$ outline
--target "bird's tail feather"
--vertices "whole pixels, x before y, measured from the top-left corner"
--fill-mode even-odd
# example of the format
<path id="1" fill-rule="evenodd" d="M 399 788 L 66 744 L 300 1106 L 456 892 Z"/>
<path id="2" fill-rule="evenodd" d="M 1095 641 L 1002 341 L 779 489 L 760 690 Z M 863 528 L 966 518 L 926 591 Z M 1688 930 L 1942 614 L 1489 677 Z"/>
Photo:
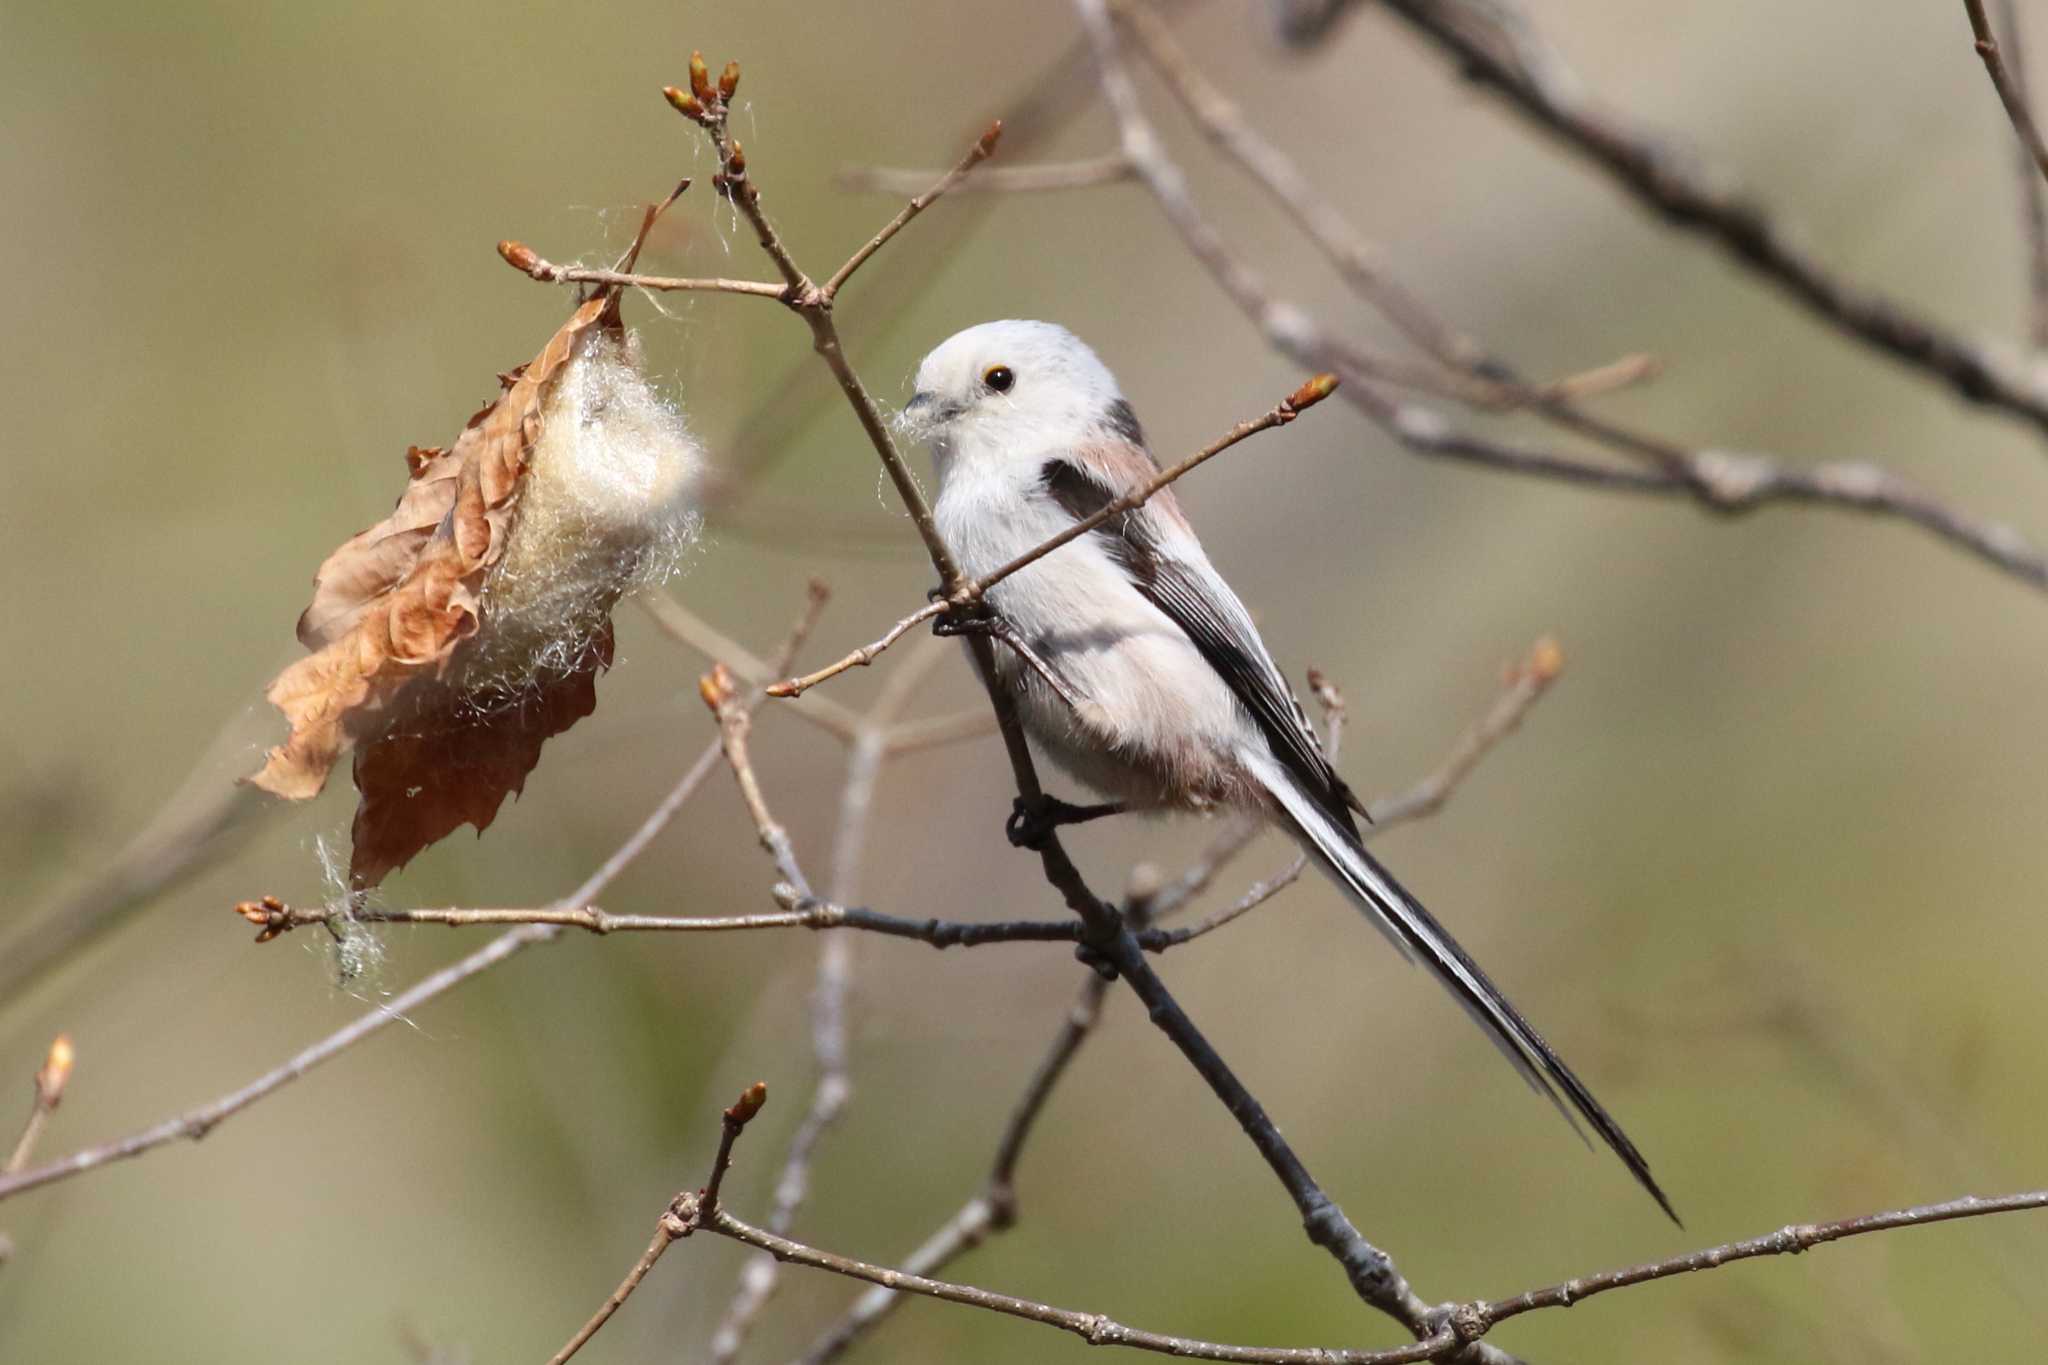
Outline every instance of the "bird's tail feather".
<path id="1" fill-rule="evenodd" d="M 1579 1132 L 1574 1110 L 1595 1130 L 1675 1223 L 1678 1217 L 1637 1148 L 1589 1090 L 1435 918 L 1363 847 L 1355 832 L 1336 821 L 1276 764 L 1272 773 L 1261 773 L 1292 829 L 1319 867 L 1410 960 L 1422 964 L 1438 978 L 1536 1091 L 1549 1099 Z"/>

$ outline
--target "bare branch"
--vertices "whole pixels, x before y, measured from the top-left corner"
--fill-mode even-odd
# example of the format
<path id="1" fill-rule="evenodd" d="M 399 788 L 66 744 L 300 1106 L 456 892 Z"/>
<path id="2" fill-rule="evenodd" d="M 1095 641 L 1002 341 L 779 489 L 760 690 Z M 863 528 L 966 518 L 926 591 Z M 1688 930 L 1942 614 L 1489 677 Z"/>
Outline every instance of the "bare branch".
<path id="1" fill-rule="evenodd" d="M 1759 1257 L 1802 1253 L 1819 1245 L 1859 1235 L 2001 1213 L 2048 1209 L 2048 1189 L 1988 1198 L 1969 1196 L 1939 1203 L 1865 1215 L 1829 1223 L 1789 1225 L 1770 1234 L 1713 1247 L 1658 1261 L 1569 1280 L 1557 1285 L 1505 1299 L 1459 1306 L 1449 1314 L 1462 1339 L 1487 1331 L 1502 1321 L 1538 1309 L 1572 1306 L 1593 1295 L 1682 1274 L 1716 1269 L 1725 1264 Z"/>
<path id="2" fill-rule="evenodd" d="M 1526 120 L 1605 171 L 1617 184 L 1670 225 L 1717 241 L 1737 263 L 1770 280 L 1835 329 L 1923 373 L 1938 377 L 1964 399 L 2024 418 L 2048 432 L 2048 382 L 1993 344 L 1955 333 L 1892 298 L 1844 280 L 1793 239 L 1767 208 L 1728 178 L 1675 151 L 1662 135 L 1593 100 L 1557 52 L 1542 40 L 1517 0 L 1387 0 L 1387 8 L 1438 44 L 1454 62 L 1460 76 L 1494 88 Z"/>
<path id="3" fill-rule="evenodd" d="M 2008 118 L 2023 147 L 2044 179 L 2048 179 L 2048 150 L 2027 103 L 2020 80 L 2007 69 L 2000 46 L 1994 34 L 1983 0 L 1963 0 L 1975 41 L 1975 47 Z"/>
<path id="4" fill-rule="evenodd" d="M 1760 456 L 1708 449 L 1692 451 L 1590 418 L 1554 400 L 1539 403 L 1546 414 L 1654 464 L 1654 469 L 1626 469 L 1462 432 L 1434 410 L 1384 395 L 1358 368 L 1345 346 L 1331 338 L 1298 306 L 1275 297 L 1262 277 L 1239 258 L 1193 202 L 1184 173 L 1168 156 L 1145 114 L 1121 57 L 1114 26 L 1106 26 L 1097 45 L 1104 93 L 1118 124 L 1122 148 L 1193 256 L 1264 333 L 1270 344 L 1302 365 L 1330 365 L 1345 378 L 1344 397 L 1415 453 L 1612 490 L 1686 495 L 1718 512 L 1748 511 L 1776 501 L 1808 502 L 1894 517 L 1914 524 L 2036 588 L 2048 588 L 2048 559 L 2013 528 L 1963 513 L 1891 472 L 1866 463 L 1838 462 L 1795 467 Z M 1465 5 L 1469 0 L 1393 0 L 1396 10 Z M 2048 390 L 2040 414 L 2048 426 Z"/>
<path id="5" fill-rule="evenodd" d="M 992 715 L 985 708 L 975 708 L 946 715 L 903 722 L 890 730 L 886 739 L 889 753 L 894 756 L 993 734 L 996 728 Z"/>
<path id="6" fill-rule="evenodd" d="M 1393 277 L 1381 249 L 1361 236 L 1287 156 L 1252 129 L 1232 102 L 1199 72 L 1160 15 L 1147 3 L 1124 0 L 1113 12 L 1128 25 L 1138 45 L 1207 138 L 1255 176 L 1270 195 L 1316 243 L 1349 286 L 1417 344 L 1447 365 L 1466 371 L 1486 358 L 1485 350 Z"/>
<path id="7" fill-rule="evenodd" d="M 1505 688 L 1485 715 L 1459 738 L 1440 766 L 1406 791 L 1370 805 L 1371 835 L 1378 835 L 1395 826 L 1433 815 L 1440 810 L 1458 785 L 1497 744 L 1517 730 L 1529 711 L 1560 675 L 1564 661 L 1562 650 L 1555 641 L 1547 637 L 1537 640 L 1523 660 L 1509 673 Z"/>
<path id="8" fill-rule="evenodd" d="M 703 655 L 708 662 L 723 661 L 749 685 L 759 687 L 773 680 L 775 675 L 768 663 L 664 593 L 649 593 L 638 596 L 639 603 L 665 634 Z M 854 741 L 860 731 L 861 718 L 850 709 L 828 696 L 815 699 L 812 705 L 791 711 L 846 742 Z"/>
<path id="9" fill-rule="evenodd" d="M 2033 154 L 2024 142 L 2015 142 L 2015 154 L 2025 236 L 2030 287 L 2029 336 L 2036 349 L 2048 348 L 2048 200 Z M 2002 48 L 2009 73 L 2024 100 L 2029 89 L 2017 0 L 2000 0 L 1998 18 L 2004 33 Z"/>
<path id="10" fill-rule="evenodd" d="M 633 288 L 656 292 L 696 291 L 741 294 L 785 300 L 789 286 L 773 282 L 726 278 L 697 278 L 654 276 L 613 269 L 562 266 L 540 257 L 531 247 L 519 242 L 507 240 L 498 244 L 499 255 L 514 268 L 540 282 L 590 284 L 619 288 Z"/>
<path id="11" fill-rule="evenodd" d="M 592 1316 L 549 1361 L 549 1365 L 565 1365 L 608 1321 L 638 1287 L 640 1282 L 678 1237 L 672 1229 L 673 1215 L 665 1211 L 658 1221 L 656 1234 L 645 1251 L 618 1286 Z"/>
<path id="12" fill-rule="evenodd" d="M 1067 162 L 1016 165 L 982 169 L 951 188 L 951 192 L 1031 193 L 1089 188 L 1131 180 L 1134 172 L 1126 158 L 1115 154 Z M 935 173 L 929 170 L 859 166 L 844 168 L 836 179 L 839 187 L 850 192 L 914 194 L 932 183 Z"/>
<path id="13" fill-rule="evenodd" d="M 979 578 L 974 579 L 953 594 L 953 606 L 983 598 L 988 589 L 1054 551 L 1147 502 L 1160 491 L 1210 459 L 1251 436 L 1288 423 L 1336 390 L 1337 379 L 1324 373 L 1308 380 L 1264 415 L 1240 423 L 1196 453 L 1163 470 L 1138 488 L 1109 502 L 1056 535 Z"/>
<path id="14" fill-rule="evenodd" d="M 795 698 L 819 684 L 855 667 L 867 667 L 880 654 L 918 625 L 934 619 L 947 610 L 948 604 L 943 599 L 932 602 L 898 621 L 879 638 L 811 674 L 774 683 L 766 689 L 768 695 L 777 698 Z"/>
<path id="15" fill-rule="evenodd" d="M 700 681 L 700 693 L 718 719 L 724 752 L 764 850 L 770 853 L 779 875 L 805 901 L 812 897 L 810 884 L 798 860 L 786 829 L 772 817 L 752 764 L 748 742 L 751 721 L 748 709 L 740 702 L 731 673 L 720 664 Z"/>
<path id="16" fill-rule="evenodd" d="M 1002 123 L 994 121 L 957 164 L 928 188 L 911 198 L 899 213 L 858 250 L 820 287 L 819 294 L 823 303 L 829 305 L 849 278 L 913 219 L 933 202 L 953 188 L 977 166 L 992 155 L 1002 132 Z"/>
<path id="17" fill-rule="evenodd" d="M 698 1193 L 678 1195 L 658 1219 L 655 1238 L 615 1290 L 576 1334 L 551 1359 L 548 1365 L 564 1365 L 611 1319 L 673 1242 L 691 1234 L 702 1219 L 717 1212 L 720 1185 L 730 1165 L 732 1148 L 743 1130 L 766 1102 L 766 1083 L 756 1082 L 723 1115 L 721 1137 L 708 1182 Z"/>
<path id="18" fill-rule="evenodd" d="M 61 1102 L 75 1064 L 75 1049 L 69 1035 L 59 1034 L 50 1045 L 43 1064 L 33 1077 L 33 1099 L 29 1115 L 7 1161 L 0 1168 L 0 1175 L 11 1176 L 23 1170 L 27 1165 L 49 1117 Z"/>
<path id="19" fill-rule="evenodd" d="M 0 1176 L 0 1200 L 89 1171 L 111 1162 L 134 1157 L 176 1140 L 201 1140 L 221 1123 L 351 1047 L 411 1013 L 426 1002 L 534 944 L 551 941 L 561 930 L 546 924 L 528 924 L 512 930 L 471 955 L 438 972 L 240 1088 L 213 1101 L 181 1113 L 126 1138 L 81 1150 L 64 1158 L 14 1174 Z"/>
<path id="20" fill-rule="evenodd" d="M 781 1260 L 865 1281 L 896 1291 L 963 1304 L 1055 1327 L 1075 1334 L 1092 1345 L 1112 1345 L 1195 1359 L 1265 1365 L 1398 1365 L 1430 1359 L 1456 1346 L 1456 1339 L 1447 1326 L 1411 1346 L 1382 1351 L 1234 1346 L 1132 1328 L 1100 1314 L 1065 1309 L 998 1292 L 932 1278 L 823 1251 L 752 1226 L 721 1209 L 706 1213 L 702 1227 L 767 1252 Z"/>

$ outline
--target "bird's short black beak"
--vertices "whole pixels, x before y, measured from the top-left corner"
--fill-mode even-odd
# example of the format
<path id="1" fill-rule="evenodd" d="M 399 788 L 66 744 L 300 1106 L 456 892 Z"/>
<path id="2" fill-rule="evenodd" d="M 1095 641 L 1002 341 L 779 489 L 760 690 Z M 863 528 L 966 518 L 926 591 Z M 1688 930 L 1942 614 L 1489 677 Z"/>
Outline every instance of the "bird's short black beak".
<path id="1" fill-rule="evenodd" d="M 917 412 L 921 409 L 929 406 L 933 396 L 929 391 L 920 391 L 913 394 L 903 410 L 907 414 Z"/>

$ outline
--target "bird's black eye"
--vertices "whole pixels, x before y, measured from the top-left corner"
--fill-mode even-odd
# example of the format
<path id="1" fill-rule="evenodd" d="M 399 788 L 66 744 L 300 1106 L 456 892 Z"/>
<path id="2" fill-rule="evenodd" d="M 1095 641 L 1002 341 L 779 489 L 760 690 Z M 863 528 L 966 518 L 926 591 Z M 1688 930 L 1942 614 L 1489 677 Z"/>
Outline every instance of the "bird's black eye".
<path id="1" fill-rule="evenodd" d="M 989 368 L 984 374 L 983 381 L 987 388 L 997 393 L 1005 393 L 1014 386 L 1015 376 L 1012 370 L 1005 366 L 998 365 Z"/>

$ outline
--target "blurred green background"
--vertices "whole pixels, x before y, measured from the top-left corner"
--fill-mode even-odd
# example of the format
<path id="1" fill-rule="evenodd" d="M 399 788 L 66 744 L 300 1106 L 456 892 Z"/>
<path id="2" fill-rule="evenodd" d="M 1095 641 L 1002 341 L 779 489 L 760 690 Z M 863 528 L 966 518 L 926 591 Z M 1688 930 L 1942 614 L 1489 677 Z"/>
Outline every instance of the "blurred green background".
<path id="1" fill-rule="evenodd" d="M 1909 529 L 1825 511 L 1771 511 L 1743 521 L 1416 462 L 1337 403 L 1199 472 L 1181 495 L 1290 673 L 1314 663 L 1348 686 L 1355 714 L 1342 765 L 1362 792 L 1387 792 L 1429 768 L 1538 633 L 1564 642 L 1566 677 L 1440 816 L 1380 846 L 1630 1127 L 1689 1222 L 1672 1229 L 1608 1157 L 1583 1150 L 1440 995 L 1318 884 L 1165 961 L 1165 974 L 1342 1204 L 1430 1298 L 1493 1295 L 1811 1218 L 2042 1183 L 2048 602 Z M 565 315 L 567 296 L 504 268 L 498 238 L 593 262 L 623 243 L 640 202 L 710 164 L 660 96 L 696 46 L 746 65 L 736 126 L 773 213 L 806 263 L 828 269 L 893 207 L 831 186 L 843 163 L 948 163 L 983 121 L 1049 89 L 1056 113 L 1013 156 L 1088 156 L 1109 146 L 1065 7 L 994 4 L 6 4 L 0 11 L 0 240 L 10 267 L 0 619 L 11 657 L 0 746 L 0 935 L 86 883 L 187 777 L 227 784 L 282 733 L 261 699 L 321 555 L 396 497 L 408 443 L 440 444 Z M 812 1075 L 804 1011 L 815 937 L 569 938 L 482 976 L 213 1134 L 1 1205 L 0 1360 L 273 1360 L 544 1359 L 618 1280 L 674 1190 L 701 1181 L 723 1104 L 758 1076 L 775 1095 L 727 1187 L 736 1212 L 758 1218 Z M 1213 0 L 1183 24 L 1189 45 L 1437 305 L 1534 373 L 1559 374 L 1646 349 L 1670 368 L 1603 408 L 1701 444 L 1881 461 L 1979 510 L 2048 534 L 2040 440 L 1823 330 L 1701 245 L 1673 237 L 1452 76 L 1432 50 L 1370 8 L 1311 56 L 1281 53 L 1247 5 Z M 2022 336 L 2025 298 L 2009 134 L 1954 4 L 1549 2 L 1539 17 L 1599 92 L 1710 149 L 1798 221 L 1827 260 L 1967 330 Z M 1227 1116 L 1121 991 L 1025 1158 L 1021 1226 L 955 1268 L 966 1280 L 1195 1336 L 1286 1344 L 1389 1344 L 1395 1330 L 1355 1302 Z M 376 973 L 342 985 L 316 933 L 253 948 L 233 900 L 324 896 L 315 841 L 345 836 L 352 796 L 341 781 L 0 1007 L 0 1122 L 60 1028 L 81 1058 L 42 1155 L 119 1135 L 237 1085 L 484 939 L 468 931 L 393 932 Z M 930 344 L 998 315 L 1060 319 L 1104 352 L 1165 455 L 1193 448 L 1298 382 L 1185 257 L 1139 190 L 944 202 L 842 300 L 851 357 L 888 400 Z M 920 601 L 931 576 L 849 413 L 818 382 L 800 323 L 751 299 L 628 300 L 659 374 L 727 465 L 767 470 L 719 512 L 678 599 L 765 650 L 818 574 L 837 590 L 810 657 L 846 649 Z M 1079 981 L 1067 951 L 855 943 L 854 1099 L 822 1151 L 801 1235 L 870 1260 L 896 1261 L 976 1188 L 1004 1114 Z M 1540 1361 L 2032 1359 L 2048 1329 L 2048 1224 L 2036 1215 L 1913 1231 L 1642 1289 L 1503 1327 L 1498 1343 Z M 531 905 L 564 893 L 623 837 L 711 735 L 691 656 L 629 610 L 599 713 L 562 739 L 485 839 L 451 838 L 386 887 L 392 905 Z M 1054 910 L 1033 863 L 1002 844 L 1010 787 L 994 740 L 907 758 L 887 775 L 862 898 L 887 910 L 996 918 Z M 768 908 L 769 869 L 722 774 L 603 903 L 617 912 L 731 913 Z M 1204 204 L 1282 286 L 1333 326 L 1378 335 L 1308 247 L 1147 88 Z M 586 1358 L 697 1360 L 742 1256 L 729 1242 L 678 1246 Z M 869 1360 L 1020 1362 L 1080 1358 L 1085 1346 L 1043 1327 L 916 1301 L 865 1346 Z M 756 747 L 777 810 L 822 876 L 841 759 L 831 739 L 770 709 Z M 747 234 L 701 185 L 678 206 L 647 264 L 675 272 L 764 274 Z M 1070 840 L 1102 890 L 1141 858 L 1174 868 L 1206 830 L 1127 821 Z M 853 1297 L 848 1283 L 790 1270 L 749 1358 L 784 1359 Z M 917 703 L 934 713 L 974 700 L 966 667 L 948 659 Z M 1284 860 L 1269 839 L 1218 896 Z M 870 696 L 898 656 L 834 689 Z"/>

